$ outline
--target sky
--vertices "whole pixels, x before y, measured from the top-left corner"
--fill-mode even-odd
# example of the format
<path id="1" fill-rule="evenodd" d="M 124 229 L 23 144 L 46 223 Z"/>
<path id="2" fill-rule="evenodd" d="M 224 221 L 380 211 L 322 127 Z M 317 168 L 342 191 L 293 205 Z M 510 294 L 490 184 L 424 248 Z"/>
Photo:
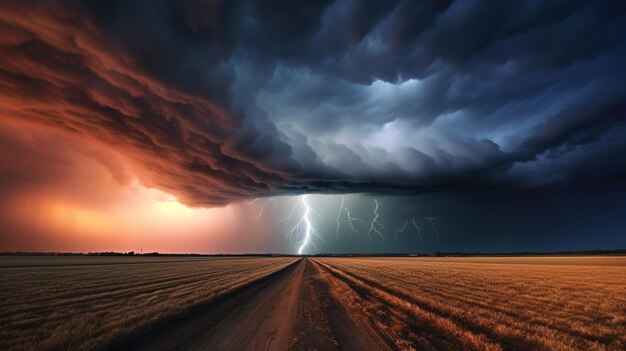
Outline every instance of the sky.
<path id="1" fill-rule="evenodd" d="M 0 251 L 139 251 L 221 253 L 488 252 L 626 249 L 626 40 L 626 4 L 622 1 L 329 1 L 65 1 L 2 2 L 0 8 Z"/>

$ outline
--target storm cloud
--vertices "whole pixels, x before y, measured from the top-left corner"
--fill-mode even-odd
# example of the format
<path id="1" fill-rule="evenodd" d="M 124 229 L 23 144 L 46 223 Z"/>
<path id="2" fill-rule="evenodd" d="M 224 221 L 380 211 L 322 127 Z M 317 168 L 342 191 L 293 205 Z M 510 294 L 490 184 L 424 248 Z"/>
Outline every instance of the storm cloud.
<path id="1" fill-rule="evenodd" d="M 0 119 L 8 123 L 52 130 L 105 147 L 128 158 L 138 170 L 141 182 L 172 194 L 188 206 L 219 206 L 246 198 L 314 192 L 331 193 L 370 192 L 401 193 L 488 189 L 517 189 L 622 181 L 626 175 L 626 73 L 623 65 L 626 60 L 626 4 L 622 1 L 491 2 L 477 1 L 319 1 L 31 1 L 0 3 Z"/>

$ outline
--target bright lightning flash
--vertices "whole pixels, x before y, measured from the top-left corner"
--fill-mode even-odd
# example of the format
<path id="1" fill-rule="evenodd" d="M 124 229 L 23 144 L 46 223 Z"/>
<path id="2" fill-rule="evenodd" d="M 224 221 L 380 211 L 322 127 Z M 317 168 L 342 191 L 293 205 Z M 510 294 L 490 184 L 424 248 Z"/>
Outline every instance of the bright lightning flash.
<path id="1" fill-rule="evenodd" d="M 345 201 L 345 197 L 342 195 L 339 197 L 341 198 L 340 205 L 336 220 L 337 225 L 336 228 L 337 236 L 337 240 L 339 239 L 340 219 L 345 211 L 347 217 L 346 218 L 348 223 L 350 227 L 353 232 L 358 234 L 359 232 L 355 229 L 354 224 L 355 221 L 363 224 L 364 225 L 368 225 L 361 219 L 356 217 L 352 217 L 350 212 L 348 208 L 344 205 Z"/>
<path id="2" fill-rule="evenodd" d="M 279 220 L 279 224 L 285 222 L 288 226 L 293 220 L 297 220 L 294 226 L 285 233 L 288 238 L 293 239 L 294 235 L 301 239 L 297 241 L 298 248 L 297 252 L 300 256 L 306 251 L 309 244 L 315 246 L 315 240 L 314 236 L 321 241 L 324 241 L 314 224 L 312 214 L 316 215 L 322 220 L 322 216 L 312 208 L 308 202 L 308 195 L 304 194 L 292 199 L 293 206 L 288 216 Z M 369 227 L 367 233 L 368 239 L 372 240 L 372 233 L 377 234 L 384 243 L 385 237 L 382 232 L 385 228 L 380 222 L 379 203 L 376 198 L 374 201 L 373 217 L 370 223 L 366 223 L 363 219 L 352 216 L 345 204 L 345 197 L 340 194 L 340 201 L 338 211 L 336 218 L 336 226 L 337 240 L 339 237 L 339 233 L 343 217 L 353 232 L 358 234 L 359 232 L 355 226 L 355 222 L 361 223 L 365 227 Z M 445 228 L 441 223 L 439 217 L 423 217 L 429 223 L 433 230 L 438 242 L 440 242 L 439 230 Z M 256 216 L 251 219 L 258 220 L 263 216 L 265 208 L 269 205 L 278 203 L 276 197 L 271 197 L 263 200 Z M 406 219 L 400 228 L 393 234 L 394 244 L 398 240 L 401 234 L 411 230 L 407 228 L 410 220 Z M 415 217 L 411 217 L 411 222 L 416 231 L 422 247 L 423 247 L 422 227 L 417 224 Z M 259 197 L 244 203 L 249 206 L 253 205 L 261 200 Z"/>
<path id="3" fill-rule="evenodd" d="M 379 215 L 378 211 L 379 205 L 377 199 L 374 199 L 375 205 L 374 211 L 373 212 L 374 216 L 370 225 L 370 227 L 367 233 L 367 234 L 370 238 L 371 241 L 371 238 L 370 234 L 373 230 L 384 242 L 384 237 L 378 228 L 384 229 L 384 228 L 380 222 L 378 222 Z"/>
<path id="4" fill-rule="evenodd" d="M 295 232 L 303 232 L 303 238 L 300 243 L 298 250 L 298 254 L 302 255 L 304 251 L 309 244 L 314 244 L 312 240 L 312 236 L 316 236 L 318 238 L 323 241 L 318 231 L 313 224 L 310 217 L 311 213 L 319 215 L 315 210 L 311 208 L 307 201 L 307 195 L 301 195 L 299 198 L 299 202 L 294 206 L 294 210 L 291 214 L 286 220 L 288 220 L 292 217 L 296 207 L 301 206 L 304 208 L 304 212 L 296 224 L 287 232 L 287 236 L 292 237 Z"/>

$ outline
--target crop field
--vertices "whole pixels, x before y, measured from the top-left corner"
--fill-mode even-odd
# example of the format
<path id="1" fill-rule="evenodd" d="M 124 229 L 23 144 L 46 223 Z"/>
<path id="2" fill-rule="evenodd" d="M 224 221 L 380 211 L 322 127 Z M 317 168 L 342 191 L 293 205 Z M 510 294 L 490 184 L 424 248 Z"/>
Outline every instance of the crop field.
<path id="1" fill-rule="evenodd" d="M 174 350 L 563 350 L 624 350 L 626 346 L 626 257 L 504 257 L 430 258 L 350 257 L 265 258 L 239 257 L 186 258 L 78 257 L 70 258 L 0 259 L 0 350 L 88 350 L 95 349 Z"/>
<path id="2" fill-rule="evenodd" d="M 324 258 L 315 260 L 328 275 L 336 297 L 357 313 L 364 313 L 401 348 L 412 349 L 541 350 L 588 350 L 601 349 L 622 350 L 626 348 L 626 270 L 624 258 L 603 257 L 543 258 L 455 258 L 451 259 L 421 258 Z"/>
<path id="3" fill-rule="evenodd" d="M 142 258 L 95 258 L 95 265 L 84 265 L 89 258 L 74 257 L 57 260 L 51 256 L 46 262 L 55 266 L 43 267 L 42 258 L 37 257 L 23 262 L 25 266 L 35 265 L 40 267 L 15 267 L 15 259 L 5 261 L 10 263 L 0 268 L 0 350 L 86 349 L 106 348 L 125 336 L 148 327 L 155 322 L 183 313 L 197 305 L 205 304 L 241 286 L 280 270 L 296 260 L 292 258 L 212 258 L 185 260 L 181 261 L 177 258 L 146 259 Z"/>

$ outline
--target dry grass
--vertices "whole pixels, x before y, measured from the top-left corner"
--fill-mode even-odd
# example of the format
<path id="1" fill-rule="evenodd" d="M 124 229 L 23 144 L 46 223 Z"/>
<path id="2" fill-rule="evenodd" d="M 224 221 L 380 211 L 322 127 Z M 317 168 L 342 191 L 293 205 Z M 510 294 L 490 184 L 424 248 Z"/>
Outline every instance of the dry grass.
<path id="1" fill-rule="evenodd" d="M 154 256 L 86 256 L 0 256 L 0 268 L 15 267 L 33 267 L 56 266 L 71 266 L 94 265 L 131 264 L 170 262 L 176 262 L 199 261 L 213 259 L 209 257 L 188 257 L 184 256 L 178 257 Z"/>
<path id="2" fill-rule="evenodd" d="M 508 265 L 512 264 L 535 265 L 555 265 L 594 266 L 626 266 L 626 257 L 620 256 L 512 256 L 508 257 L 488 256 L 476 256 L 474 257 L 419 257 L 419 262 L 438 262 L 461 263 L 505 264 Z M 389 258 L 400 260 L 407 258 Z"/>
<path id="3" fill-rule="evenodd" d="M 624 350 L 626 345 L 626 270 L 624 257 L 600 258 L 544 258 L 539 259 L 495 258 L 476 262 L 476 258 L 456 259 L 386 258 L 324 258 L 315 260 L 331 282 L 336 297 L 344 300 L 344 304 L 355 313 L 364 313 L 402 349 L 463 349 L 486 350 L 510 349 L 525 350 Z"/>
<path id="4" fill-rule="evenodd" d="M 96 265 L 41 267 L 0 267 L 0 350 L 85 349 L 101 348 L 134 332 L 142 330 L 156 322 L 184 313 L 194 307 L 211 301 L 255 280 L 262 278 L 285 267 L 296 260 L 295 258 L 217 258 L 188 260 L 164 259 L 154 263 L 124 264 L 114 258 L 110 258 L 111 265 L 102 264 L 101 258 Z"/>

